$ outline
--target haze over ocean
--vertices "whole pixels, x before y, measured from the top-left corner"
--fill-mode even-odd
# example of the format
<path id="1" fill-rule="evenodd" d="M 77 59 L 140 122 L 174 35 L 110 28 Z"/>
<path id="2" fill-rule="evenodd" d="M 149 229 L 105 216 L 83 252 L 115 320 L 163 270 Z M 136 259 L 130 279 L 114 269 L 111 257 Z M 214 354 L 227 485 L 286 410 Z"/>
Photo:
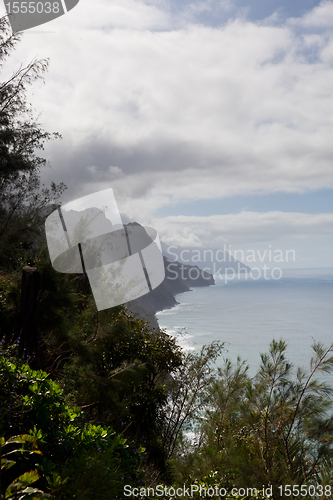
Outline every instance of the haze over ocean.
<path id="1" fill-rule="evenodd" d="M 333 342 L 333 316 L 332 312 L 333 294 L 333 267 L 323 269 L 311 269 L 283 270 L 283 276 L 280 280 L 248 279 L 244 276 L 226 282 L 225 277 L 217 278 L 215 286 L 199 288 L 177 295 L 176 298 L 179 303 L 175 308 L 163 311 L 157 314 L 160 327 L 165 329 L 171 335 L 181 334 L 177 340 L 186 349 L 196 349 L 217 339 L 225 342 L 224 356 L 234 360 L 239 356 L 250 364 L 250 374 L 254 375 L 260 363 L 260 353 L 267 352 L 272 339 L 282 339 L 288 342 L 287 356 L 295 367 L 301 366 L 308 367 L 312 352 L 311 347 L 313 340 L 322 342 L 328 346 Z"/>

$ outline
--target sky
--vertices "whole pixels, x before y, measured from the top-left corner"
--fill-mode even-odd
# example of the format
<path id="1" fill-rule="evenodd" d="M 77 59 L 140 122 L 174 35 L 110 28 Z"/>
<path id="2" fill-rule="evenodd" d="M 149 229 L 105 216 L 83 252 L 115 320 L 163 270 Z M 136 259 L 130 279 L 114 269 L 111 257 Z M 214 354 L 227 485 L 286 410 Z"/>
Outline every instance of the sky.
<path id="1" fill-rule="evenodd" d="M 112 186 L 124 222 L 134 221 L 155 227 L 166 244 L 180 247 L 217 250 L 227 245 L 230 250 L 294 250 L 296 258 L 283 266 L 299 268 L 333 267 L 333 1 L 299 0 L 280 1 L 272 0 L 80 0 L 79 4 L 67 14 L 51 22 L 23 33 L 21 42 L 6 64 L 5 76 L 34 58 L 49 58 L 49 69 L 44 82 L 36 82 L 28 95 L 42 124 L 47 130 L 59 132 L 63 138 L 47 145 L 44 152 L 52 167 L 43 171 L 43 182 L 64 182 L 68 188 L 62 199 L 66 202 Z"/>

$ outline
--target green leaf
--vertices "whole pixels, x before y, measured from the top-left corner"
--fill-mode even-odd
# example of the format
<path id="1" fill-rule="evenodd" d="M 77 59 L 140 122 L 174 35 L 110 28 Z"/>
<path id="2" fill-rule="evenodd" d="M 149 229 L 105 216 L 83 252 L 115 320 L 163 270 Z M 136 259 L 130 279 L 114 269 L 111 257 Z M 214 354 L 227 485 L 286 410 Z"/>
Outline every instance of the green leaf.
<path id="1" fill-rule="evenodd" d="M 9 499 L 10 498 L 12 494 L 17 493 L 17 492 L 22 490 L 31 484 L 37 481 L 40 477 L 36 469 L 32 471 L 23 474 L 17 478 L 7 487 L 5 495 L 5 499 Z"/>
<path id="2" fill-rule="evenodd" d="M 9 460 L 5 458 L 2 458 L 1 461 L 1 469 L 8 469 L 14 465 L 15 465 L 16 462 L 12 460 Z"/>
<path id="3" fill-rule="evenodd" d="M 37 447 L 36 439 L 35 437 L 28 434 L 24 434 L 20 435 L 14 436 L 8 439 L 5 444 L 10 444 L 14 443 L 19 444 L 32 443 Z"/>

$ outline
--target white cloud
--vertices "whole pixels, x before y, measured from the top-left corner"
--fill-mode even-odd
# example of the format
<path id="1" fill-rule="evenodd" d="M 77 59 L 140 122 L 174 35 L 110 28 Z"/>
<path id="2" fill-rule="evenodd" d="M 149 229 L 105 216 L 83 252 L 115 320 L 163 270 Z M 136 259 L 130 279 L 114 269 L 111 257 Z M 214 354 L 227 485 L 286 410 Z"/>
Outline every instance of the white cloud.
<path id="1" fill-rule="evenodd" d="M 333 21 L 333 6 L 332 2 L 328 0 L 323 0 L 318 6 L 314 7 L 314 9 L 307 13 L 301 18 L 292 18 L 289 22 L 293 24 L 305 27 L 317 27 L 321 28 L 332 27 Z"/>
<path id="2" fill-rule="evenodd" d="M 167 15 L 155 5 L 146 5 L 142 2 L 111 2 L 108 8 L 102 0 L 92 7 L 81 1 L 76 22 L 67 15 L 57 21 L 57 34 L 26 35 L 17 56 L 36 54 L 39 37 L 46 41 L 38 56 L 50 56 L 50 69 L 45 86 L 40 86 L 35 94 L 36 107 L 43 110 L 42 119 L 49 128 L 59 130 L 65 138 L 62 146 L 57 145 L 48 149 L 55 171 L 64 177 L 72 192 L 84 189 L 84 182 L 91 184 L 91 179 L 80 175 L 88 165 L 95 164 L 102 173 L 96 181 L 113 182 L 107 171 L 109 165 L 115 163 L 125 174 L 121 188 L 128 192 L 128 186 L 137 184 L 138 176 L 152 195 L 188 199 L 221 196 L 230 193 L 285 190 L 298 192 L 332 185 L 333 70 L 330 63 L 331 43 L 326 35 L 297 35 L 290 26 L 265 26 L 242 20 L 232 20 L 220 29 L 191 25 L 179 30 L 156 31 L 145 28 L 139 17 L 167 20 Z M 125 9 L 131 19 L 138 14 L 138 25 L 134 29 L 129 18 L 122 16 L 124 27 L 109 30 L 102 29 L 105 22 L 121 24 L 109 10 Z M 310 44 L 319 57 L 314 61 L 305 59 Z M 100 29 L 92 21 L 92 27 L 86 26 L 81 18 L 97 20 L 99 11 Z M 72 179 L 67 175 L 71 167 Z"/>
<path id="3" fill-rule="evenodd" d="M 54 169 L 45 173 L 44 180 L 64 181 L 68 186 L 68 199 L 110 186 L 114 188 L 121 212 L 148 222 L 156 208 L 190 200 L 216 198 L 244 193 L 305 192 L 324 187 L 333 187 L 333 95 L 332 46 L 333 2 L 325 1 L 301 18 L 274 25 L 231 18 L 224 26 L 214 28 L 192 23 L 186 14 L 178 21 L 163 1 L 147 2 L 136 0 L 97 0 L 93 3 L 83 1 L 67 15 L 45 26 L 45 33 L 26 33 L 20 46 L 10 60 L 13 67 L 36 56 L 50 58 L 50 68 L 45 85 L 38 85 L 32 98 L 37 110 L 42 110 L 41 120 L 49 130 L 59 130 L 65 139 L 46 148 Z M 166 222 L 175 229 L 174 235 L 193 245 L 209 238 L 275 238 L 274 234 L 288 236 L 290 232 L 303 237 L 327 231 L 329 215 L 269 214 L 240 214 L 212 221 L 191 219 L 178 222 L 169 218 L 154 222 L 163 230 Z M 202 1 L 194 4 L 196 11 L 202 9 Z M 207 7 L 215 8 L 212 1 Z"/>
<path id="4" fill-rule="evenodd" d="M 213 247 L 218 248 L 226 244 L 238 245 L 287 240 L 296 240 L 310 238 L 319 238 L 333 235 L 333 213 L 319 214 L 291 213 L 276 211 L 263 213 L 243 211 L 237 214 L 217 215 L 205 217 L 191 216 L 171 216 L 160 219 L 153 219 L 153 224 L 158 230 L 164 242 L 169 245 L 178 245 L 182 247 Z"/>
<path id="5" fill-rule="evenodd" d="M 115 28 L 123 28 L 137 30 L 145 30 L 164 29 L 170 27 L 170 20 L 167 11 L 162 9 L 164 3 L 160 2 L 146 2 L 142 0 L 97 0 L 92 5 L 82 0 L 69 14 L 58 20 L 59 26 L 77 30 L 101 29 L 108 30 Z"/>

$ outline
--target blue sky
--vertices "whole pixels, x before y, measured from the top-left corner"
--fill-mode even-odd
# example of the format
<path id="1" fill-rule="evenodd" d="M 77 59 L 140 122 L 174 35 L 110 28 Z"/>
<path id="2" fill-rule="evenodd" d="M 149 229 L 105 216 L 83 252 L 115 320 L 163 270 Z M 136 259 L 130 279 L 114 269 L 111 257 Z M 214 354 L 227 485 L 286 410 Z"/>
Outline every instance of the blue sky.
<path id="1" fill-rule="evenodd" d="M 241 195 L 230 197 L 225 197 L 221 199 L 203 200 L 185 203 L 179 203 L 158 209 L 156 213 L 160 217 L 179 214 L 196 216 L 203 215 L 209 216 L 217 213 L 226 214 L 233 212 L 239 212 L 243 210 L 248 210 L 258 212 L 266 212 L 267 210 L 291 212 L 302 212 L 314 214 L 318 214 L 324 212 L 332 212 L 333 208 L 333 191 L 330 189 L 321 189 L 313 192 L 300 194 L 290 193 L 277 193 L 266 195 Z"/>
<path id="2" fill-rule="evenodd" d="M 68 187 L 64 202 L 112 186 L 124 221 L 133 220 L 156 227 L 166 244 L 192 248 L 219 248 L 224 244 L 243 249 L 294 248 L 298 257 L 292 267 L 333 267 L 333 5 L 333 1 L 295 0 L 280 2 L 269 0 L 98 0 L 91 2 L 82 0 L 72 11 L 48 24 L 26 32 L 7 69 L 9 73 L 21 63 L 36 57 L 50 59 L 50 67 L 44 83 L 37 84 L 29 96 L 45 128 L 61 132 L 63 139 L 47 145 L 46 152 L 52 166 L 43 173 L 44 182 L 64 182 Z"/>
<path id="3" fill-rule="evenodd" d="M 240 14 L 245 16 L 252 21 L 260 21 L 268 18 L 273 15 L 278 15 L 280 19 L 286 19 L 292 17 L 300 17 L 320 3 L 318 0 L 287 0 L 283 1 L 269 0 L 236 0 L 228 2 L 219 1 L 213 2 L 206 2 L 207 7 L 206 10 L 200 8 L 196 17 L 197 21 L 212 26 L 222 26 L 228 18 L 233 17 Z M 200 4 L 191 0 L 171 0 L 169 3 L 171 9 L 175 12 L 194 11 L 194 6 Z M 211 4 L 212 8 L 208 8 Z"/>

